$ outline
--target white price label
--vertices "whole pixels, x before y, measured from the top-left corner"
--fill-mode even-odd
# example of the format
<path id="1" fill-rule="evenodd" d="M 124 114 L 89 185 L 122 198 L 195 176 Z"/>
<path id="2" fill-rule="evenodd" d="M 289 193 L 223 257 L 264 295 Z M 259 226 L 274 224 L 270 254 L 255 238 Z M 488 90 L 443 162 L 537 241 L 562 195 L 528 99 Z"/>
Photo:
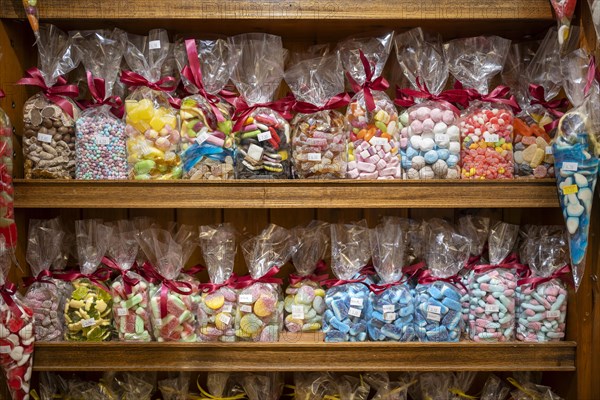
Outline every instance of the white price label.
<path id="1" fill-rule="evenodd" d="M 376 146 L 382 146 L 388 143 L 388 139 L 380 137 L 372 137 L 369 142 L 370 142 L 371 145 Z"/>
<path id="2" fill-rule="evenodd" d="M 499 141 L 499 135 L 497 134 L 491 134 L 487 133 L 489 134 L 484 134 L 484 138 L 485 142 L 491 143 L 495 143 Z"/>
<path id="3" fill-rule="evenodd" d="M 228 325 L 230 322 L 231 321 L 231 317 L 228 315 L 224 314 L 220 314 L 219 319 L 223 324 Z"/>
<path id="4" fill-rule="evenodd" d="M 308 161 L 321 161 L 321 154 L 319 153 L 308 153 Z"/>
<path id="5" fill-rule="evenodd" d="M 260 142 L 265 141 L 266 141 L 272 138 L 271 132 L 269 131 L 265 132 L 262 132 L 257 135 L 257 137 Z"/>
<path id="6" fill-rule="evenodd" d="M 383 305 L 383 312 L 386 313 L 391 313 L 395 312 L 395 306 L 393 305 Z"/>
<path id="7" fill-rule="evenodd" d="M 196 142 L 199 144 L 200 144 L 204 143 L 207 140 L 209 135 L 205 132 L 203 132 L 196 138 Z"/>
<path id="8" fill-rule="evenodd" d="M 88 327 L 93 326 L 97 323 L 96 322 L 94 318 L 90 318 L 81 321 L 81 326 L 84 328 Z"/>
<path id="9" fill-rule="evenodd" d="M 158 319 L 153 321 L 153 325 L 156 327 L 162 327 L 162 319 Z"/>
<path id="10" fill-rule="evenodd" d="M 232 305 L 230 304 L 227 304 L 223 305 L 223 306 L 221 311 L 225 313 L 231 313 L 232 311 Z"/>
<path id="11" fill-rule="evenodd" d="M 428 312 L 426 318 L 427 319 L 433 321 L 437 321 L 438 323 L 441 319 L 441 317 L 439 314 Z"/>
<path id="12" fill-rule="evenodd" d="M 547 311 L 546 314 L 546 318 L 560 318 L 561 314 L 562 313 L 558 310 L 554 311 Z"/>
<path id="13" fill-rule="evenodd" d="M 99 145 L 108 145 L 110 142 L 110 138 L 108 137 L 98 135 L 96 136 L 95 137 L 95 143 Z"/>
<path id="14" fill-rule="evenodd" d="M 251 313 L 252 311 L 252 307 L 249 305 L 244 305 L 240 306 L 240 311 L 246 313 Z"/>
<path id="15" fill-rule="evenodd" d="M 393 321 L 397 318 L 397 314 L 392 312 L 393 313 L 385 313 L 384 316 L 384 320 L 387 321 Z"/>
<path id="16" fill-rule="evenodd" d="M 439 306 L 428 305 L 427 310 L 428 313 L 432 313 L 439 314 L 441 313 L 441 307 Z"/>
<path id="17" fill-rule="evenodd" d="M 0 354 L 6 354 L 11 353 L 12 350 L 10 346 L 0 346 Z"/>
<path id="18" fill-rule="evenodd" d="M 304 307 L 301 305 L 292 305 L 292 318 L 295 319 L 299 320 L 303 320 L 305 316 L 304 315 Z"/>
<path id="19" fill-rule="evenodd" d="M 128 310 L 124 308 L 121 308 L 117 309 L 117 315 L 120 316 L 127 316 L 128 314 Z"/>
<path id="20" fill-rule="evenodd" d="M 239 297 L 239 302 L 249 304 L 253 302 L 252 295 L 250 294 L 241 294 Z"/>
<path id="21" fill-rule="evenodd" d="M 563 162 L 562 166 L 562 170 L 565 171 L 577 171 L 578 169 L 578 163 L 574 162 Z"/>
<path id="22" fill-rule="evenodd" d="M 553 154 L 553 150 L 552 146 L 547 146 L 545 149 L 545 154 L 549 155 Z"/>
<path id="23" fill-rule="evenodd" d="M 161 41 L 159 40 L 154 40 L 149 42 L 149 49 L 151 50 L 156 49 L 160 49 L 161 47 Z"/>
<path id="24" fill-rule="evenodd" d="M 488 313 L 494 313 L 499 312 L 499 305 L 495 304 L 487 304 L 485 307 L 485 312 Z"/>
<path id="25" fill-rule="evenodd" d="M 362 298 L 358 298 L 354 297 L 350 299 L 350 305 L 352 306 L 363 307 L 363 300 Z"/>
<path id="26" fill-rule="evenodd" d="M 361 310 L 354 308 L 349 308 L 348 313 L 348 315 L 356 317 L 360 317 L 361 315 Z"/>
<path id="27" fill-rule="evenodd" d="M 52 141 L 52 135 L 42 133 L 38 133 L 37 136 L 37 140 L 41 142 L 47 143 L 51 143 Z"/>

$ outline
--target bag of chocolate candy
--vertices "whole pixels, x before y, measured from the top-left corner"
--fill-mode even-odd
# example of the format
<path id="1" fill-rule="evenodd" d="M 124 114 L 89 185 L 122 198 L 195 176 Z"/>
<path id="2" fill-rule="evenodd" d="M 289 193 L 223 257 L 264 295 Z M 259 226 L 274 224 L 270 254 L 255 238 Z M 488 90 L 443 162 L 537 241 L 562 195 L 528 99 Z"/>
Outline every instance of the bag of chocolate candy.
<path id="1" fill-rule="evenodd" d="M 349 224 L 332 224 L 330 228 L 331 232 L 331 269 L 336 278 L 327 282 L 329 286 L 325 296 L 326 310 L 324 315 L 323 328 L 326 342 L 366 341 L 369 300 L 369 288 L 365 282 L 366 276 L 359 274 L 371 258 L 371 252 L 369 236 L 369 229 L 365 220 Z"/>
<path id="2" fill-rule="evenodd" d="M 40 25 L 39 36 L 36 42 L 38 49 L 38 68 L 31 68 L 26 72 L 26 76 L 16 83 L 38 87 L 42 90 L 27 100 L 23 106 L 24 129 L 23 134 L 24 173 L 26 179 L 71 179 L 75 177 L 75 121 L 79 116 L 79 109 L 71 99 L 77 96 L 78 92 L 76 85 L 68 85 L 64 76 L 77 67 L 79 62 L 74 51 L 73 45 L 67 34 L 53 25 Z"/>
<path id="3" fill-rule="evenodd" d="M 154 29 L 146 36 L 128 34 L 128 42 L 124 57 L 131 70 L 121 72 L 121 81 L 130 87 L 132 91 L 125 101 L 125 133 L 127 137 L 127 149 L 130 172 L 128 178 L 138 180 L 161 179 L 179 179 L 182 174 L 181 162 L 179 154 L 180 135 L 176 109 L 170 105 L 171 94 L 177 86 L 176 78 L 170 76 L 162 77 L 162 68 L 169 56 L 171 46 L 166 30 Z"/>
<path id="4" fill-rule="evenodd" d="M 399 140 L 400 129 L 398 121 L 398 113 L 394 104 L 385 92 L 389 85 L 385 79 L 381 76 L 391 50 L 394 32 L 383 32 L 376 37 L 353 37 L 339 43 L 336 49 L 341 58 L 344 69 L 355 94 L 347 108 L 346 117 L 350 131 L 348 149 L 348 179 L 398 179 L 402 178 L 400 163 Z"/>
<path id="5" fill-rule="evenodd" d="M 85 68 L 87 83 L 91 99 L 86 108 L 76 120 L 76 178 L 92 180 L 115 179 L 127 179 L 128 172 L 125 124 L 121 119 L 123 114 L 122 101 L 120 97 L 113 95 L 115 84 L 119 74 L 121 61 L 127 45 L 127 33 L 118 29 L 111 30 L 83 31 L 70 32 L 71 39 L 78 53 Z"/>
<path id="6" fill-rule="evenodd" d="M 262 372 L 260 373 L 243 373 L 237 376 L 240 385 L 241 385 L 249 400 L 278 400 L 282 396 L 284 385 L 284 374 L 280 372 Z"/>
<path id="7" fill-rule="evenodd" d="M 285 327 L 288 332 L 316 332 L 321 331 L 323 315 L 325 311 L 325 291 L 322 286 L 323 282 L 329 277 L 326 273 L 327 267 L 324 261 L 329 243 L 329 225 L 319 221 L 313 221 L 305 226 L 299 226 L 292 230 L 297 247 L 291 259 L 297 273 L 289 275 L 289 285 L 285 291 L 286 296 L 284 301 L 285 313 Z"/>
<path id="8" fill-rule="evenodd" d="M 177 42 L 175 49 L 175 56 L 185 88 L 190 95 L 182 99 L 179 113 L 181 124 L 181 157 L 183 165 L 183 179 L 234 179 L 234 139 L 232 130 L 233 107 L 219 95 L 229 80 L 231 72 L 231 65 L 235 65 L 239 56 L 228 44 L 226 39 L 189 39 Z"/>
<path id="9" fill-rule="evenodd" d="M 157 385 L 163 400 L 187 400 L 188 398 L 190 377 L 190 372 L 178 372 L 174 373 L 170 373 L 168 378 L 158 381 Z"/>
<path id="10" fill-rule="evenodd" d="M 236 110 L 233 129 L 236 141 L 236 179 L 257 179 L 278 178 L 285 179 L 291 177 L 290 152 L 290 126 L 288 122 L 291 103 L 285 99 L 272 101 L 284 75 L 284 63 L 287 52 L 283 47 L 281 37 L 263 33 L 250 33 L 229 37 L 230 48 L 241 57 L 233 68 L 231 79 L 240 93 L 240 98 L 236 100 Z"/>
<path id="11" fill-rule="evenodd" d="M 346 120 L 343 114 L 335 110 L 347 105 L 350 99 L 348 95 L 344 93 L 344 80 L 343 69 L 338 53 L 328 56 L 303 60 L 289 68 L 285 73 L 285 79 L 297 100 L 292 107 L 298 113 L 291 123 L 292 131 L 292 158 L 295 174 L 300 178 L 346 178 L 346 159 L 348 130 Z"/>
<path id="12" fill-rule="evenodd" d="M 211 341 L 232 342 L 236 340 L 235 331 L 235 318 L 237 311 L 237 290 L 233 287 L 235 278 L 233 273 L 237 244 L 236 239 L 237 233 L 232 225 L 226 223 L 221 225 L 211 226 L 200 226 L 199 231 L 200 246 L 209 276 L 210 283 L 200 285 L 201 291 L 201 297 L 197 312 L 198 327 L 199 331 L 198 335 L 199 341 Z"/>
<path id="13" fill-rule="evenodd" d="M 275 277 L 281 267 L 288 261 L 295 250 L 294 238 L 289 230 L 271 223 L 260 234 L 242 242 L 241 247 L 250 275 L 238 278 L 236 285 L 239 289 L 235 325 L 236 335 L 240 341 L 277 342 L 279 338 L 279 333 L 283 328 L 283 314 L 284 308 L 281 284 L 282 280 Z"/>
<path id="14" fill-rule="evenodd" d="M 389 217 L 383 219 L 379 225 L 370 231 L 370 243 L 373 265 L 379 277 L 379 283 L 370 285 L 369 306 L 367 310 L 367 325 L 369 338 L 374 341 L 411 341 L 415 339 L 414 318 L 414 299 L 402 270 L 405 257 L 405 244 L 400 218 Z"/>

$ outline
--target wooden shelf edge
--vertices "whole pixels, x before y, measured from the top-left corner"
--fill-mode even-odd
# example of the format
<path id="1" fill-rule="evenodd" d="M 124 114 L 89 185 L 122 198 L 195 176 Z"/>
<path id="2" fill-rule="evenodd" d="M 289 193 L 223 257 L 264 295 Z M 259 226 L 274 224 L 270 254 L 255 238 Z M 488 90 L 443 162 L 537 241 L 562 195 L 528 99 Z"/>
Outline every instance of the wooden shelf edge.
<path id="1" fill-rule="evenodd" d="M 533 344 L 517 342 L 501 343 L 478 343 L 470 342 L 448 343 L 276 343 L 195 343 L 191 344 L 177 343 L 37 343 L 34 355 L 34 371 L 150 371 L 154 370 L 169 371 L 181 370 L 198 371 L 451 371 L 575 371 L 576 342 L 537 343 Z"/>
<path id="2" fill-rule="evenodd" d="M 154 181 L 150 182 L 130 181 L 105 181 L 99 182 L 79 181 L 26 180 L 15 179 L 15 208 L 364 208 L 552 208 L 560 206 L 554 180 L 475 181 L 450 181 L 446 180 L 412 181 L 289 180 L 207 181 Z"/>

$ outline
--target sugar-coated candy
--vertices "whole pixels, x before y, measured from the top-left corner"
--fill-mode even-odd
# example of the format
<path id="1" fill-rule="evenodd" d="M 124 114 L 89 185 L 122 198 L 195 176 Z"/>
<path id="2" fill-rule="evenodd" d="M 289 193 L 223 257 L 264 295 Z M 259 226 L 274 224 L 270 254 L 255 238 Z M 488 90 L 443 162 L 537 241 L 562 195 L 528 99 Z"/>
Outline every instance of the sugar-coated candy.
<path id="1" fill-rule="evenodd" d="M 34 320 L 36 339 L 42 341 L 58 341 L 63 340 L 65 326 L 63 313 L 65 298 L 65 291 L 60 289 L 62 282 L 57 280 L 48 278 L 43 281 L 34 282 L 29 288 L 25 296 L 26 303 L 32 310 L 34 314 Z"/>
<path id="2" fill-rule="evenodd" d="M 326 342 L 357 342 L 366 341 L 367 337 L 367 309 L 369 306 L 369 290 L 367 286 L 361 283 L 348 283 L 333 287 L 327 290 L 325 300 L 326 308 L 323 321 L 323 330 Z"/>
<path id="3" fill-rule="evenodd" d="M 235 334 L 240 341 L 274 342 L 278 340 L 281 323 L 283 316 L 283 304 L 280 286 L 273 284 L 257 282 L 239 292 L 237 304 L 237 312 L 235 320 Z"/>
<path id="4" fill-rule="evenodd" d="M 197 340 L 195 311 L 196 307 L 193 303 L 193 295 L 191 290 L 185 287 L 181 287 L 183 294 L 173 290 L 168 290 L 163 294 L 162 286 L 169 283 L 161 283 L 156 286 L 150 285 L 150 303 L 152 319 L 151 320 L 155 339 L 159 342 L 170 342 L 174 341 L 183 342 L 194 342 Z M 163 304 L 166 306 L 166 313 L 162 312 Z"/>
<path id="5" fill-rule="evenodd" d="M 415 317 L 414 300 L 411 292 L 407 285 L 400 284 L 386 289 L 380 293 L 370 292 L 370 305 L 368 309 L 368 328 L 369 338 L 374 341 L 410 341 L 414 340 L 416 336 L 414 323 Z"/>
<path id="6" fill-rule="evenodd" d="M 232 342 L 236 340 L 235 331 L 235 318 L 237 311 L 237 293 L 235 289 L 225 286 L 209 293 L 202 293 L 199 301 L 197 313 L 198 325 L 198 341 L 213 341 Z"/>
<path id="7" fill-rule="evenodd" d="M 4 110 L 0 108 L 0 164 L 3 168 L 0 168 L 0 188 L 2 192 L 3 204 L 0 214 L 3 222 L 0 225 L 0 237 L 4 239 L 4 243 L 11 248 L 16 246 L 17 236 L 17 229 L 14 214 L 14 198 L 13 175 L 13 135 L 11 122 Z"/>
<path id="8" fill-rule="evenodd" d="M 554 177 L 554 158 L 552 152 L 552 148 L 551 139 L 542 127 L 542 122 L 539 125 L 534 122 L 530 124 L 527 123 L 528 118 L 520 117 L 515 117 L 513 124 L 514 130 L 514 171 L 515 177 L 534 178 L 540 179 L 545 178 Z M 541 120 L 546 124 L 551 123 L 551 120 Z"/>
<path id="9" fill-rule="evenodd" d="M 530 285 L 523 285 L 518 287 L 517 291 L 516 332 L 516 336 L 518 340 L 530 342 L 543 342 L 564 340 L 565 335 L 567 304 L 567 298 L 568 294 L 564 284 L 558 280 L 551 280 L 551 281 L 539 284 L 534 288 Z"/>
<path id="10" fill-rule="evenodd" d="M 299 282 L 291 285 L 286 288 L 286 296 L 284 302 L 284 307 L 286 314 L 284 322 L 287 332 L 308 332 L 321 331 L 323 316 L 326 307 L 325 302 L 325 291 L 318 282 L 307 280 L 303 280 Z"/>
<path id="11" fill-rule="evenodd" d="M 74 341 L 101 341 L 110 340 L 112 332 L 112 306 L 113 300 L 107 288 L 101 283 L 91 281 L 87 278 L 81 278 L 72 282 L 73 287 L 73 291 L 65 302 L 64 315 L 66 325 L 65 336 L 65 340 Z"/>
<path id="12" fill-rule="evenodd" d="M 133 279 L 138 282 L 134 284 L 124 282 L 124 277 L 120 276 L 112 282 L 110 288 L 113 299 L 113 307 L 114 325 L 120 340 L 129 341 L 152 341 L 149 296 L 149 286 L 146 280 L 132 271 L 128 271 L 125 279 Z"/>
<path id="13" fill-rule="evenodd" d="M 460 295 L 459 290 L 452 284 L 441 281 L 436 281 L 429 284 L 418 284 L 415 289 L 415 328 L 417 337 L 419 341 L 435 342 L 457 342 L 460 338 L 462 327 L 462 321 Z"/>

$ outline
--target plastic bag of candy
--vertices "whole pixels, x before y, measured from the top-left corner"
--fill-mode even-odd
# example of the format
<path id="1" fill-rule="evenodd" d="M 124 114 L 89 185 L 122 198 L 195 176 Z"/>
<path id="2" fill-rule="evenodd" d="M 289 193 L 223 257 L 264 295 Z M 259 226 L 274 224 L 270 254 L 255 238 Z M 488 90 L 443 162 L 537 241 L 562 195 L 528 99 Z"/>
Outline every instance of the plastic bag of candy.
<path id="1" fill-rule="evenodd" d="M 284 386 L 284 375 L 280 372 L 264 372 L 260 373 L 243 373 L 238 376 L 238 380 L 249 400 L 278 400 L 282 394 Z"/>
<path id="2" fill-rule="evenodd" d="M 400 379 L 399 381 L 391 381 L 387 373 L 368 373 L 364 375 L 364 380 L 376 391 L 375 394 L 372 398 L 372 400 L 404 400 L 408 399 L 408 388 L 418 382 L 415 380 Z"/>
<path id="3" fill-rule="evenodd" d="M 168 378 L 158 381 L 158 389 L 161 393 L 163 400 L 188 400 L 190 373 L 188 372 L 178 372 L 176 373 L 170 373 Z"/>
<path id="4" fill-rule="evenodd" d="M 118 373 L 114 376 L 114 380 L 119 392 L 119 399 L 124 400 L 151 400 L 153 394 L 155 390 L 156 376 L 152 373 L 147 373 L 141 372 L 137 373 L 133 372 L 126 372 L 122 373 Z"/>
<path id="5" fill-rule="evenodd" d="M 14 198 L 13 175 L 13 145 L 12 136 L 13 134 L 11 122 L 4 110 L 0 107 L 0 186 L 2 195 L 0 199 L 0 204 L 2 208 L 2 212 L 0 215 L 0 236 L 9 247 L 15 247 L 17 239 L 17 229 L 14 214 Z M 3 92 L 0 88 L 0 99 L 5 96 Z"/>
<path id="6" fill-rule="evenodd" d="M 452 374 L 452 378 L 449 389 L 450 394 L 449 400 L 460 400 L 473 397 L 467 394 L 474 382 L 477 373 L 470 371 L 464 371 L 462 372 L 455 372 Z"/>
<path id="7" fill-rule="evenodd" d="M 432 400 L 446 400 L 450 399 L 450 388 L 452 383 L 453 377 L 452 373 L 448 372 L 442 372 L 436 373 L 430 372 L 432 373 L 423 373 L 419 375 L 419 384 L 421 391 L 421 395 L 423 399 Z"/>
<path id="8" fill-rule="evenodd" d="M 314 372 L 294 372 L 294 391 L 293 395 L 295 399 L 314 400 L 323 400 L 331 391 L 328 382 L 328 376 L 326 373 Z"/>
<path id="9" fill-rule="evenodd" d="M 345 375 L 332 373 L 328 373 L 329 384 L 334 388 L 335 396 L 333 397 L 343 400 L 366 400 L 370 392 L 370 386 L 365 379 L 363 379 L 362 375 L 358 377 L 350 375 Z"/>

